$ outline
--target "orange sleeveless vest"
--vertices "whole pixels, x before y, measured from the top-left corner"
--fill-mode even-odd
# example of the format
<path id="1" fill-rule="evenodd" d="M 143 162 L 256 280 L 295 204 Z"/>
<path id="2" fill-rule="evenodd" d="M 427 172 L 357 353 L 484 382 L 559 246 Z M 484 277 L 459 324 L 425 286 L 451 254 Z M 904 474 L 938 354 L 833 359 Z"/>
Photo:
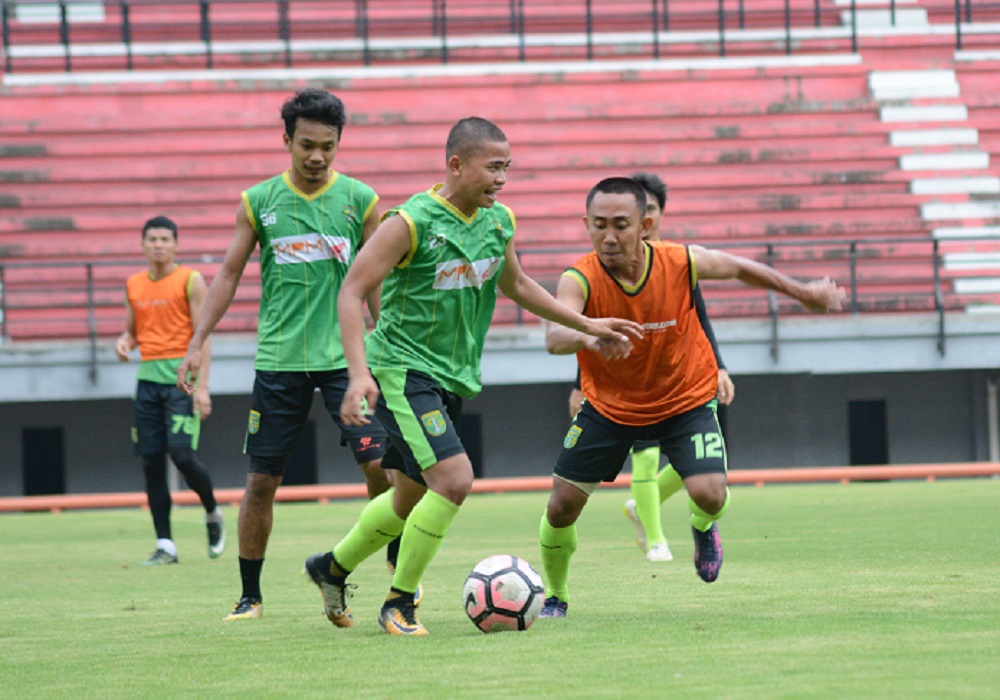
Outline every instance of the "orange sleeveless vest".
<path id="1" fill-rule="evenodd" d="M 711 345 L 700 324 L 691 293 L 695 278 L 687 246 L 660 242 L 649 246 L 648 267 L 643 281 L 631 294 L 602 266 L 596 253 L 588 253 L 571 268 L 584 277 L 589 285 L 589 294 L 584 313 L 589 317 L 615 317 L 634 320 L 643 325 L 644 339 L 633 340 L 634 350 L 627 359 L 606 361 L 597 353 L 585 349 L 577 353 L 581 376 L 581 388 L 588 402 L 600 413 L 616 423 L 637 426 L 653 424 L 705 404 L 716 396 L 718 369 Z"/>
<path id="2" fill-rule="evenodd" d="M 193 334 L 188 297 L 188 283 L 195 270 L 179 265 L 175 270 L 165 277 L 156 281 L 150 280 L 148 270 L 130 276 L 127 281 L 127 297 L 135 318 L 135 333 L 142 361 L 185 357 L 188 344 Z"/>

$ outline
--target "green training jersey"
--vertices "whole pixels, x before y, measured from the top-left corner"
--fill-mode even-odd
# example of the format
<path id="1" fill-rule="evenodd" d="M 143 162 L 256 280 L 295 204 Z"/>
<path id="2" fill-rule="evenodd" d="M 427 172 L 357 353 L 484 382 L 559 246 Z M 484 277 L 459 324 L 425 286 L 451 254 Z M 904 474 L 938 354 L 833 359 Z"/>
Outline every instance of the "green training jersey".
<path id="1" fill-rule="evenodd" d="M 258 345 L 254 369 L 269 371 L 318 371 L 346 368 L 336 307 L 338 293 L 349 266 L 362 242 L 364 224 L 379 199 L 371 188 L 357 180 L 332 171 L 330 181 L 317 192 L 308 195 L 294 187 L 287 172 L 256 185 L 241 194 L 248 216 L 260 243 L 262 289 L 258 326 Z"/>
<path id="2" fill-rule="evenodd" d="M 504 264 L 506 247 L 514 234 L 516 223 L 513 213 L 502 204 L 480 209 L 470 218 L 436 193 L 441 184 L 430 190 L 413 196 L 404 205 L 387 213 L 400 215 L 410 227 L 411 245 L 407 257 L 393 269 L 383 284 L 381 316 L 366 345 L 366 355 L 371 370 L 400 368 L 419 371 L 430 375 L 445 389 L 464 397 L 472 397 L 481 391 L 481 360 L 485 338 L 495 308 L 497 283 Z"/>

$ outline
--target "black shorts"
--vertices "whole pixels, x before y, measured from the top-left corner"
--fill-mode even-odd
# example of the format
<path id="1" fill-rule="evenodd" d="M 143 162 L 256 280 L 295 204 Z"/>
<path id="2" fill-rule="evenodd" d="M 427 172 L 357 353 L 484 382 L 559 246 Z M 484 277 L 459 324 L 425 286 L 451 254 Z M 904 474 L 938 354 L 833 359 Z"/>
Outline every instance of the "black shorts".
<path id="1" fill-rule="evenodd" d="M 175 385 L 162 384 L 139 379 L 133 404 L 133 418 L 132 437 L 136 453 L 141 456 L 154 456 L 165 452 L 172 447 L 197 450 L 200 433 L 200 418 L 194 414 L 192 397 Z"/>
<path id="2" fill-rule="evenodd" d="M 554 472 L 557 476 L 584 483 L 614 480 L 621 470 L 629 451 L 635 442 L 652 440 L 660 445 L 662 453 L 682 478 L 701 473 L 726 473 L 727 467 L 725 444 L 716 414 L 717 401 L 713 399 L 707 404 L 649 426 L 630 426 L 618 424 L 606 418 L 585 402 L 566 435 Z"/>
<path id="3" fill-rule="evenodd" d="M 376 416 L 385 428 L 390 446 L 382 463 L 383 468 L 401 471 L 418 483 L 425 484 L 421 472 L 446 458 L 466 452 L 455 427 L 460 421 L 463 402 L 461 397 L 444 389 L 430 376 L 419 372 L 393 369 L 372 371 L 382 391 L 376 407 Z"/>
<path id="4" fill-rule="evenodd" d="M 257 371 L 253 388 L 252 407 L 249 417 L 244 452 L 252 457 L 280 458 L 281 469 L 305 427 L 312 404 L 314 392 L 318 389 L 321 393 L 328 412 L 341 431 L 341 444 L 350 446 L 357 464 L 361 464 L 381 459 L 385 452 L 385 430 L 375 421 L 365 426 L 348 426 L 341 421 L 339 411 L 348 383 L 347 369 L 316 372 L 283 372 Z"/>

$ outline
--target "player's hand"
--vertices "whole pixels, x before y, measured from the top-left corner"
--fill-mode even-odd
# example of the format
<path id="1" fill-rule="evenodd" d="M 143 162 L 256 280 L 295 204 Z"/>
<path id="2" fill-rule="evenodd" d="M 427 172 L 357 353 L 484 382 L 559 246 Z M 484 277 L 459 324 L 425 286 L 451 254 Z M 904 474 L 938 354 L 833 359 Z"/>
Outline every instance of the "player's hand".
<path id="1" fill-rule="evenodd" d="M 717 397 L 720 403 L 724 405 L 730 405 L 735 396 L 735 388 L 727 370 L 719 368 L 718 373 L 718 382 Z"/>
<path id="2" fill-rule="evenodd" d="M 177 371 L 177 386 L 189 395 L 194 395 L 200 370 L 201 358 L 201 350 L 189 347 L 188 351 Z"/>
<path id="3" fill-rule="evenodd" d="M 806 283 L 806 291 L 804 296 L 801 300 L 804 305 L 811 310 L 825 313 L 834 310 L 841 310 L 846 299 L 846 291 L 838 286 L 828 278 L 824 278 Z"/>
<path id="4" fill-rule="evenodd" d="M 606 360 L 615 360 L 628 358 L 633 348 L 632 341 L 626 337 L 623 341 L 617 338 L 593 338 L 588 342 L 587 346 L 591 351 L 599 353 Z"/>
<path id="5" fill-rule="evenodd" d="M 600 338 L 604 338 L 626 342 L 630 342 L 630 338 L 640 339 L 643 337 L 642 326 L 634 321 L 616 318 L 595 318 L 590 320 L 590 328 L 587 332 L 591 335 Z"/>
<path id="6" fill-rule="evenodd" d="M 340 410 L 341 421 L 348 425 L 357 426 L 367 425 L 371 423 L 370 415 L 374 415 L 374 409 L 380 393 L 377 384 L 372 376 L 368 374 L 359 378 L 351 378 L 344 396 Z"/>
<path id="7" fill-rule="evenodd" d="M 207 388 L 199 387 L 195 392 L 193 400 L 195 410 L 199 415 L 201 420 L 205 420 L 212 412 L 212 403 L 210 394 Z"/>
<path id="8" fill-rule="evenodd" d="M 119 361 L 126 362 L 130 362 L 130 352 L 134 346 L 132 345 L 130 337 L 126 334 L 123 334 L 117 339 L 114 350 Z"/>

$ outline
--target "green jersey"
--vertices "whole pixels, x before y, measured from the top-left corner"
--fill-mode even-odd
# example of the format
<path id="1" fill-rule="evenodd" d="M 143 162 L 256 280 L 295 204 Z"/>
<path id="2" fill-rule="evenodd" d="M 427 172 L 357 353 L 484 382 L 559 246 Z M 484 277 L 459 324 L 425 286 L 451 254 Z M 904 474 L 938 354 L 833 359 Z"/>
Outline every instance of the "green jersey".
<path id="1" fill-rule="evenodd" d="M 381 316 L 367 342 L 366 355 L 371 370 L 403 368 L 429 374 L 445 389 L 464 397 L 472 397 L 481 391 L 481 360 L 485 336 L 490 325 L 496 301 L 496 286 L 504 264 L 506 248 L 515 231 L 515 216 L 505 205 L 497 204 L 488 209 L 481 208 L 470 218 L 436 193 L 441 184 L 430 190 L 413 196 L 404 205 L 387 213 L 400 215 L 410 227 L 411 245 L 407 257 L 393 269 L 383 284 Z"/>
<path id="2" fill-rule="evenodd" d="M 330 181 L 317 192 L 308 195 L 295 188 L 287 172 L 256 185 L 242 193 L 245 209 L 260 243 L 262 290 L 259 312 L 256 369 L 270 371 L 318 371 L 345 368 L 337 310 L 337 297 L 348 268 L 361 244 L 364 225 L 379 199 L 371 188 L 357 180 L 332 171 Z"/>

